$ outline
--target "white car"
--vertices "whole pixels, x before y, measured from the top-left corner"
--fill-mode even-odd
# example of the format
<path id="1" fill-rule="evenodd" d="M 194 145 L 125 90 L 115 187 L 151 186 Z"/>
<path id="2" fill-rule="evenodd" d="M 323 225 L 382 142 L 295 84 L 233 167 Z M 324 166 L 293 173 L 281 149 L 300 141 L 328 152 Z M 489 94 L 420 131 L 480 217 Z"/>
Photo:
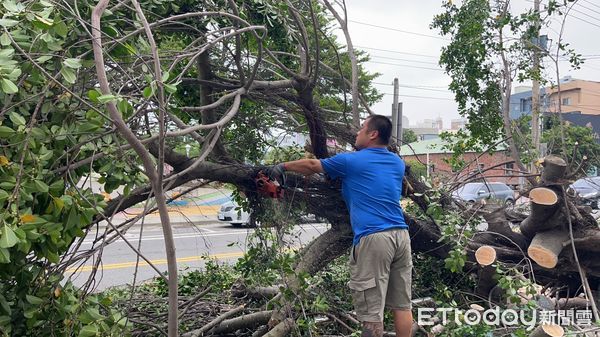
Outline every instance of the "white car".
<path id="1" fill-rule="evenodd" d="M 235 201 L 230 201 L 222 205 L 217 215 L 219 221 L 228 222 L 235 227 L 248 226 L 250 219 L 250 214 L 242 209 Z"/>

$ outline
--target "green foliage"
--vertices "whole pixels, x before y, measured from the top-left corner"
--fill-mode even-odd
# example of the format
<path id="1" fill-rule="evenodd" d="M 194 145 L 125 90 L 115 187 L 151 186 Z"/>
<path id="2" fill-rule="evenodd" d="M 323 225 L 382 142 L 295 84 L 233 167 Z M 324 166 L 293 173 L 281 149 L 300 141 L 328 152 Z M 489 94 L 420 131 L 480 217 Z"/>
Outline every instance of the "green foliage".
<path id="1" fill-rule="evenodd" d="M 500 112 L 501 94 L 499 83 L 500 76 L 495 67 L 493 57 L 500 47 L 494 40 L 494 34 L 496 23 L 491 17 L 495 14 L 488 0 L 470 0 L 464 2 L 459 6 L 449 1 L 444 3 L 445 12 L 435 17 L 432 27 L 440 30 L 443 35 L 450 35 L 452 40 L 449 45 L 443 48 L 440 61 L 452 79 L 449 89 L 454 92 L 460 114 L 468 118 L 467 132 L 461 131 L 456 135 L 460 140 L 452 149 L 457 156 L 467 149 L 475 148 L 480 144 L 491 144 L 501 137 L 502 131 L 502 116 Z"/>
<path id="2" fill-rule="evenodd" d="M 402 143 L 405 144 L 409 144 L 417 141 L 419 139 L 418 138 L 414 131 L 410 129 L 404 129 L 402 135 Z"/>
<path id="3" fill-rule="evenodd" d="M 157 98 L 161 85 L 165 90 L 166 109 L 190 124 L 212 122 L 201 113 L 184 111 L 183 106 L 199 106 L 204 95 L 214 99 L 238 84 L 237 71 L 231 62 L 229 41 L 206 51 L 214 80 L 226 79 L 221 86 L 208 91 L 205 86 L 180 82 L 178 75 L 191 80 L 199 77 L 197 67 L 186 67 L 195 62 L 195 56 L 176 57 L 177 53 L 189 53 L 189 45 L 209 30 L 233 27 L 230 18 L 200 16 L 182 20 L 181 25 L 190 31 L 164 29 L 159 24 L 154 31 L 162 63 L 156 77 L 148 60 L 150 45 L 138 31 L 140 20 L 127 5 L 104 12 L 101 26 L 107 73 L 112 92 L 104 95 L 98 88 L 89 22 L 95 2 L 82 1 L 76 6 L 42 0 L 3 0 L 0 6 L 0 100 L 2 107 L 0 118 L 0 317 L 0 330 L 9 335 L 28 336 L 48 336 L 60 333 L 67 336 L 118 335 L 124 325 L 106 299 L 78 292 L 63 278 L 64 264 L 58 265 L 75 241 L 85 236 L 85 231 L 106 206 L 103 196 L 94 194 L 89 187 L 93 178 L 103 185 L 106 192 L 121 191 L 127 196 L 134 188 L 147 184 L 147 178 L 141 171 L 138 158 L 114 128 L 106 112 L 105 104 L 114 102 L 118 111 L 140 139 L 155 133 Z M 279 97 L 270 100 L 260 94 L 251 93 L 244 96 L 239 113 L 222 130 L 222 143 L 235 160 L 253 163 L 260 161 L 267 147 L 266 132 L 274 126 L 290 130 L 288 121 L 278 122 L 279 104 L 297 121 L 296 131 L 306 133 L 307 127 L 301 110 Z M 285 1 L 238 1 L 241 17 L 254 25 L 266 24 L 269 32 L 263 44 L 281 53 L 280 61 L 292 69 L 298 69 L 296 24 Z M 252 258 L 242 262 L 236 271 L 256 280 L 271 282 L 293 270 L 294 255 L 274 245 L 265 251 L 249 251 Z M 225 10 L 223 1 L 193 1 L 142 0 L 141 6 L 151 20 L 186 13 Z M 339 77 L 328 78 L 324 76 L 316 80 L 316 105 L 339 110 L 348 105 L 342 96 L 349 89 Z M 320 45 L 322 61 L 350 78 L 349 59 L 335 43 L 335 35 L 326 30 L 311 33 L 334 42 Z M 182 280 L 181 293 L 193 292 L 195 284 L 220 283 L 225 288 L 235 275 L 209 263 L 210 273 L 194 274 Z M 360 86 L 370 104 L 381 97 L 369 82 L 378 75 L 360 71 Z M 239 41 L 248 60 L 255 57 L 259 47 L 257 39 L 251 34 L 242 34 Z M 279 69 L 263 65 L 256 75 L 262 80 L 281 79 L 285 74 Z M 168 144 L 182 152 L 189 139 L 169 140 Z M 216 120 L 226 112 L 226 106 L 211 110 Z M 344 121 L 342 114 L 325 115 L 327 121 Z M 317 19 L 325 25 L 329 20 L 317 6 Z M 255 275 L 250 269 L 265 265 L 264 273 Z M 201 152 L 205 147 L 198 145 L 192 148 L 192 156 Z M 315 301 L 317 307 L 325 307 L 325 302 Z M 358 52 L 362 63 L 366 60 L 365 54 Z M 298 153 L 291 151 L 282 155 L 290 157 Z M 91 161 L 80 165 L 80 161 L 93 157 Z M 65 283 L 61 295 L 54 294 Z"/>
<path id="4" fill-rule="evenodd" d="M 512 14 L 509 1 L 466 0 L 459 4 L 449 1 L 443 3 L 444 12 L 435 17 L 431 26 L 440 30 L 441 34 L 450 37 L 451 41 L 442 51 L 440 62 L 452 79 L 449 89 L 454 92 L 460 114 L 468 118 L 467 130 L 461 130 L 455 134 L 445 134 L 441 136 L 451 144 L 453 165 L 459 166 L 459 157 L 467 151 L 481 152 L 505 137 L 506 127 L 503 123 L 503 119 L 508 123 L 510 109 L 508 99 L 514 78 L 521 82 L 535 79 L 545 83 L 540 69 L 534 68 L 531 61 L 533 53 L 540 50 L 536 43 L 540 28 L 550 20 L 552 15 L 564 15 L 567 5 L 553 1 L 540 13 L 529 10 L 519 14 Z M 579 68 L 582 62 L 581 55 L 577 53 L 565 43 L 559 43 L 557 52 L 563 57 L 568 58 L 573 68 Z M 525 163 L 530 162 L 537 155 L 529 150 L 523 159 Z"/>
<path id="5" fill-rule="evenodd" d="M 410 170 L 412 174 L 416 177 L 426 177 L 427 175 L 427 169 L 426 164 L 421 163 L 420 161 L 414 160 L 405 160 L 406 166 L 410 166 Z"/>
<path id="6" fill-rule="evenodd" d="M 178 294 L 181 296 L 192 296 L 209 287 L 216 293 L 229 290 L 233 284 L 240 276 L 232 266 L 206 257 L 203 269 L 186 272 L 182 272 L 179 276 L 178 283 Z M 164 297 L 168 296 L 168 285 L 164 279 L 157 277 L 154 281 L 142 285 L 142 291 L 148 291 L 160 297 Z"/>
<path id="7" fill-rule="evenodd" d="M 557 115 L 545 118 L 543 131 L 541 141 L 547 144 L 547 150 L 549 154 L 554 154 L 565 158 L 570 162 L 576 163 L 576 165 L 581 165 L 579 175 L 583 175 L 593 166 L 600 167 L 600 145 L 597 141 L 597 136 L 590 127 L 584 127 L 571 124 L 566 124 L 561 125 Z M 564 153 L 566 148 L 568 153 Z M 563 133 L 564 135 L 564 145 L 563 142 Z"/>
<path id="8" fill-rule="evenodd" d="M 265 156 L 264 160 L 266 164 L 273 164 L 301 159 L 303 158 L 304 154 L 304 149 L 298 146 L 290 146 L 288 147 L 278 147 L 274 148 L 268 152 Z"/>
<path id="9" fill-rule="evenodd" d="M 566 158 L 568 162 L 574 163 L 575 167 L 582 166 L 576 176 L 584 175 L 591 167 L 600 167 L 600 145 L 597 141 L 597 137 L 592 128 L 579 126 L 573 124 L 565 123 L 561 124 L 558 116 L 553 115 L 543 117 L 543 125 L 542 129 L 541 142 L 546 144 L 547 154 L 552 154 Z M 529 144 L 531 144 L 530 131 L 531 116 L 525 115 L 514 121 L 514 128 L 520 131 L 515 134 L 515 142 L 520 151 L 523 162 L 527 164 L 535 161 L 540 155 L 531 149 Z M 564 136 L 564 146 L 563 143 L 563 134 Z"/>

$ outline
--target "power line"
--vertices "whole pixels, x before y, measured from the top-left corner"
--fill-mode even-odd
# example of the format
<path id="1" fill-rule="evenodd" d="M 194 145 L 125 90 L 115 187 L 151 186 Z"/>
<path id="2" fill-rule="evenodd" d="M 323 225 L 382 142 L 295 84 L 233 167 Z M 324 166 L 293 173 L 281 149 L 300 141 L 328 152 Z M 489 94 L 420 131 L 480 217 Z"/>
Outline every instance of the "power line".
<path id="1" fill-rule="evenodd" d="M 595 70 L 600 71 L 600 68 L 597 68 L 586 63 L 582 63 L 584 64 L 580 64 L 579 67 L 584 68 L 592 69 Z M 570 60 L 566 59 L 560 59 L 559 62 L 566 62 L 570 63 Z"/>
<path id="2" fill-rule="evenodd" d="M 600 25 L 588 21 L 584 19 L 578 17 L 570 13 L 569 12 L 569 17 L 572 17 L 576 19 L 589 24 L 596 27 L 600 28 Z M 581 13 L 587 16 L 590 16 L 575 9 L 571 8 L 571 10 Z M 525 0 L 528 2 L 533 2 L 533 0 Z M 598 19 L 597 18 L 591 16 L 590 17 L 594 19 Z"/>
<path id="3" fill-rule="evenodd" d="M 581 21 L 589 24 L 596 27 L 600 28 L 600 25 L 590 22 L 584 19 L 582 19 L 572 14 L 569 14 L 569 16 Z"/>
<path id="4" fill-rule="evenodd" d="M 390 65 L 395 66 L 412 68 L 419 69 L 431 70 L 438 71 L 443 71 L 443 70 L 438 68 L 422 67 L 418 66 L 408 65 L 399 64 L 382 62 L 368 60 L 367 63 L 372 63 Z"/>
<path id="5" fill-rule="evenodd" d="M 348 21 L 351 22 L 362 25 L 378 28 L 393 31 L 420 36 L 444 40 L 445 41 L 449 41 L 449 39 L 438 36 L 425 34 L 411 31 L 403 30 L 395 28 L 377 25 L 362 22 L 351 20 Z"/>
<path id="6" fill-rule="evenodd" d="M 398 86 L 402 88 L 412 89 L 419 90 L 434 91 L 439 92 L 450 93 L 450 91 L 449 90 L 435 89 L 429 88 L 425 88 L 417 86 L 405 85 L 399 84 Z M 393 86 L 393 85 L 385 83 L 375 82 L 371 82 L 372 84 L 389 86 Z"/>
<path id="7" fill-rule="evenodd" d="M 578 10 L 574 8 L 571 8 L 571 10 L 577 13 L 581 14 L 594 20 L 596 20 L 600 21 L 600 19 L 599 19 L 584 12 Z"/>
<path id="8" fill-rule="evenodd" d="M 600 8 L 600 5 L 595 4 L 592 2 L 588 0 L 582 0 L 585 2 L 589 4 L 598 8 Z"/>
<path id="9" fill-rule="evenodd" d="M 600 14 L 600 11 L 595 10 L 585 6 L 579 2 L 576 4 L 579 5 L 579 6 L 584 8 L 590 11 L 595 13 Z"/>
<path id="10" fill-rule="evenodd" d="M 422 61 L 406 59 L 398 58 L 387 57 L 375 55 L 369 55 L 374 58 L 379 58 L 384 59 L 401 61 L 418 63 L 427 64 L 438 65 L 438 63 L 432 62 Z"/>
<path id="11" fill-rule="evenodd" d="M 382 49 L 369 47 L 361 46 L 355 46 L 356 48 L 374 50 L 388 52 L 392 53 L 403 54 L 408 55 L 425 57 L 434 58 L 439 58 L 439 56 L 422 54 L 406 52 L 396 51 L 397 50 Z"/>
<path id="12" fill-rule="evenodd" d="M 420 85 L 413 85 L 403 84 L 403 85 L 416 87 L 423 88 L 447 88 L 447 86 L 440 86 Z M 393 86 L 393 84 L 380 82 L 370 82 L 373 83 L 377 84 Z"/>
<path id="13" fill-rule="evenodd" d="M 397 96 L 399 96 L 413 98 L 429 99 L 442 100 L 454 101 L 454 99 L 448 98 L 435 97 L 427 96 L 409 95 L 403 95 L 401 94 Z M 392 93 L 382 93 L 385 95 L 395 95 Z"/>

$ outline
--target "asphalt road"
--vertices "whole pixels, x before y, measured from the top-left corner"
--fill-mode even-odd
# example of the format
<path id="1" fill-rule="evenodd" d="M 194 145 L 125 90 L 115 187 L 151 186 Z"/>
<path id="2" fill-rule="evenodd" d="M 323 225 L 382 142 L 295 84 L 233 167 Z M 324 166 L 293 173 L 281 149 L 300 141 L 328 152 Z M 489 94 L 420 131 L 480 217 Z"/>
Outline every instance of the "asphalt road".
<path id="1" fill-rule="evenodd" d="M 191 270 L 201 268 L 204 264 L 206 256 L 232 264 L 246 252 L 248 235 L 255 231 L 250 228 L 234 228 L 229 223 L 217 223 L 178 226 L 174 228 L 174 235 L 178 265 L 179 270 Z M 102 254 L 100 267 L 96 274 L 94 289 L 98 291 L 114 286 L 128 284 L 133 282 L 137 264 L 137 272 L 136 283 L 158 276 L 157 272 L 141 259 L 138 265 L 136 259 L 136 253 L 121 239 L 105 247 Z M 165 272 L 167 268 L 164 242 L 161 227 L 157 225 L 145 226 L 141 238 L 140 252 L 157 267 L 160 271 Z M 286 238 L 295 248 L 307 243 L 313 238 L 327 230 L 327 224 L 304 224 L 294 228 L 294 234 Z M 67 275 L 72 274 L 72 280 L 77 285 L 83 285 L 91 275 L 93 262 L 91 258 L 87 263 L 77 268 L 72 267 Z M 126 239 L 136 247 L 140 241 L 140 227 L 134 227 L 125 235 Z M 84 251 L 90 248 L 93 243 L 94 237 L 91 233 L 85 240 L 79 251 Z"/>

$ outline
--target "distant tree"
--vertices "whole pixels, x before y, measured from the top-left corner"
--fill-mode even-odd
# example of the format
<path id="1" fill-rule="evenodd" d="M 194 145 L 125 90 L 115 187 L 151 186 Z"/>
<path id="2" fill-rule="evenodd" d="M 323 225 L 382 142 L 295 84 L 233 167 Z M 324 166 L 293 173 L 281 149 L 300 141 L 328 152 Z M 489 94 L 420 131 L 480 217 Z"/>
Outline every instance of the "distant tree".
<path id="1" fill-rule="evenodd" d="M 403 132 L 402 139 L 402 143 L 405 144 L 409 144 L 417 141 L 419 139 L 418 138 L 414 131 L 410 129 L 404 129 Z"/>

